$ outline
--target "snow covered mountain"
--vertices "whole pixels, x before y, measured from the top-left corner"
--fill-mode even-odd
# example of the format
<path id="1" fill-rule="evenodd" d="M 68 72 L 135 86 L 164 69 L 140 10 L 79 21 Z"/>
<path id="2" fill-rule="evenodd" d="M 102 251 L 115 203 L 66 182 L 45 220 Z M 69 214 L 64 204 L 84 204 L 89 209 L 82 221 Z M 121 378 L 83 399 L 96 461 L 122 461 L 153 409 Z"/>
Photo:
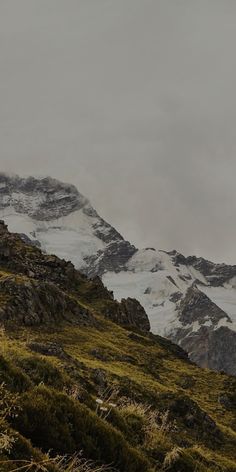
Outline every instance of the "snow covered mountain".
<path id="1" fill-rule="evenodd" d="M 97 275 L 102 273 L 106 270 L 119 270 L 123 268 L 130 257 L 136 252 L 136 248 L 128 242 L 111 226 L 102 219 L 92 207 L 89 202 L 73 185 L 65 184 L 51 178 L 36 179 L 31 177 L 25 179 L 17 176 L 10 176 L 0 173 L 0 217 L 5 220 L 9 227 L 10 231 L 17 232 L 28 237 L 33 243 L 38 244 L 48 253 L 54 253 L 61 258 L 72 260 L 75 265 L 89 275 Z"/>
<path id="2" fill-rule="evenodd" d="M 0 174 L 0 218 L 5 220 L 11 231 L 19 233 L 32 244 L 39 244 L 45 252 L 54 253 L 60 257 L 71 260 L 79 269 L 91 277 L 100 275 L 108 288 L 114 292 L 114 296 L 119 300 L 123 298 L 132 297 L 140 301 L 148 314 L 153 332 L 169 338 L 186 349 L 192 360 L 202 366 L 236 375 L 236 266 L 217 264 L 193 256 L 185 257 L 175 251 L 169 253 L 151 248 L 139 250 L 127 241 L 111 226 L 100 217 L 88 201 L 75 187 L 50 178 L 36 179 L 32 177 L 24 179 L 19 177 Z"/>

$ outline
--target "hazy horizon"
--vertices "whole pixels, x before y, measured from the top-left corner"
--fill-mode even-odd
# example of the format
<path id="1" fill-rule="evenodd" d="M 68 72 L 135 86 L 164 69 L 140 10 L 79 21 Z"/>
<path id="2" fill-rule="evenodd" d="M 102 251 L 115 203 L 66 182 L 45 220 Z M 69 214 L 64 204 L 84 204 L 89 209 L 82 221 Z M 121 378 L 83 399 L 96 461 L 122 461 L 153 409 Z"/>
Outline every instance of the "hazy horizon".
<path id="1" fill-rule="evenodd" d="M 166 250 L 175 249 L 187 255 L 195 254 L 219 262 L 236 263 L 235 241 L 236 109 L 236 60 L 234 52 L 236 37 L 236 4 L 229 0 L 180 0 L 72 0 L 1 0 L 0 5 L 0 55 L 1 63 L 0 100 L 1 171 L 22 175 L 49 176 L 74 184 L 91 202 L 101 216 L 139 247 L 151 246 Z"/>

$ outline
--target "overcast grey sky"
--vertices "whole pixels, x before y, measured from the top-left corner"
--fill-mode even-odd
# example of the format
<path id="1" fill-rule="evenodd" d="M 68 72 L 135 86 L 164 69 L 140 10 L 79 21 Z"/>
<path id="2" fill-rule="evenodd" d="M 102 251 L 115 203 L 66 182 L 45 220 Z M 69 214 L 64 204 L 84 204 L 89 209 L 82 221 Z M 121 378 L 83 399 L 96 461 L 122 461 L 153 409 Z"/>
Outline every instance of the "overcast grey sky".
<path id="1" fill-rule="evenodd" d="M 151 245 L 164 249 L 176 248 L 187 255 L 195 253 L 215 260 L 236 263 L 236 227 L 235 208 L 236 186 L 236 1 L 231 0 L 0 0 L 0 154 L 1 170 L 24 174 L 49 175 L 74 183 L 90 199 L 101 215 L 114 225 L 128 238 L 140 246 Z"/>

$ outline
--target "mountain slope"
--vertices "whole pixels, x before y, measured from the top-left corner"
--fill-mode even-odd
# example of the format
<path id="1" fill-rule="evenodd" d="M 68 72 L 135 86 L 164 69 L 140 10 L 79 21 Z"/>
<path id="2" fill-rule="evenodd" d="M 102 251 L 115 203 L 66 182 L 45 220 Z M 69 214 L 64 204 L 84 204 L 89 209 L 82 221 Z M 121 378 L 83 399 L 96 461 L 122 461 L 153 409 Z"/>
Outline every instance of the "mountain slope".
<path id="1" fill-rule="evenodd" d="M 102 276 L 104 284 L 113 292 L 118 300 L 130 297 L 137 299 L 143 306 L 148 315 L 153 332 L 171 339 L 179 344 L 187 350 L 192 360 L 202 366 L 236 375 L 236 345 L 235 341 L 236 323 L 236 267 L 223 264 L 215 264 L 202 258 L 186 257 L 174 251 L 168 253 L 150 248 L 139 250 L 123 239 L 121 235 L 98 215 L 86 198 L 81 195 L 75 187 L 50 178 L 43 179 L 12 177 L 0 174 L 0 216 L 8 223 L 10 230 L 20 233 L 22 238 L 33 244 L 40 245 L 44 251 L 72 261 L 81 271 L 91 277 Z M 195 314 L 193 319 L 191 312 Z"/>
<path id="2" fill-rule="evenodd" d="M 26 244 L 18 235 L 9 233 L 2 221 L 0 227 L 0 398 L 0 471 L 7 472 L 19 469 L 49 472 L 101 470 L 97 467 L 103 465 L 108 472 L 153 472 L 159 470 L 174 472 L 212 472 L 218 471 L 233 472 L 236 468 L 236 416 L 235 379 L 225 375 L 202 369 L 191 363 L 183 350 L 166 339 L 149 333 L 141 307 L 130 300 L 119 305 L 98 279 L 90 280 L 75 269 L 71 263 L 43 253 L 39 248 Z M 82 449 L 84 458 L 97 462 L 96 467 L 83 468 L 81 464 L 70 468 L 57 456 L 78 454 Z"/>
<path id="3" fill-rule="evenodd" d="M 0 217 L 5 220 L 11 230 L 25 235 L 35 243 L 39 243 L 46 252 L 56 254 L 60 257 L 72 261 L 86 273 L 94 275 L 99 274 L 108 268 L 122 268 L 130 257 L 135 253 L 136 249 L 130 244 L 112 227 L 103 220 L 91 206 L 88 200 L 80 194 L 76 188 L 72 185 L 65 184 L 51 178 L 37 179 L 32 177 L 24 179 L 17 177 L 10 177 L 0 173 Z M 96 253 L 100 254 L 99 260 L 89 262 Z"/>

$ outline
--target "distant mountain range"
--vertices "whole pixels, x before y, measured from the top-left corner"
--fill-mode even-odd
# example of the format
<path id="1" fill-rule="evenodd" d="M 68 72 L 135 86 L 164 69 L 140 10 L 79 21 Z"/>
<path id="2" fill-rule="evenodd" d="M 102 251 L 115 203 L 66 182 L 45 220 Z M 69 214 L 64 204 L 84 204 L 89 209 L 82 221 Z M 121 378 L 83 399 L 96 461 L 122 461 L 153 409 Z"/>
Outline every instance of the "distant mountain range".
<path id="1" fill-rule="evenodd" d="M 55 254 L 61 258 L 72 261 L 78 269 L 90 277 L 100 276 L 108 289 L 114 292 L 115 298 L 119 300 L 129 297 L 136 298 L 143 306 L 150 320 L 152 332 L 170 339 L 185 349 L 188 353 L 191 360 L 201 366 L 236 375 L 236 265 L 217 264 L 194 256 L 186 257 L 175 251 L 170 252 L 160 251 L 153 248 L 138 249 L 127 241 L 110 225 L 100 217 L 87 199 L 74 186 L 60 182 L 51 178 L 38 179 L 33 177 L 25 178 L 0 174 L 0 216 L 8 225 L 10 231 L 20 233 L 22 238 L 31 244 L 39 246 L 47 253 Z"/>

